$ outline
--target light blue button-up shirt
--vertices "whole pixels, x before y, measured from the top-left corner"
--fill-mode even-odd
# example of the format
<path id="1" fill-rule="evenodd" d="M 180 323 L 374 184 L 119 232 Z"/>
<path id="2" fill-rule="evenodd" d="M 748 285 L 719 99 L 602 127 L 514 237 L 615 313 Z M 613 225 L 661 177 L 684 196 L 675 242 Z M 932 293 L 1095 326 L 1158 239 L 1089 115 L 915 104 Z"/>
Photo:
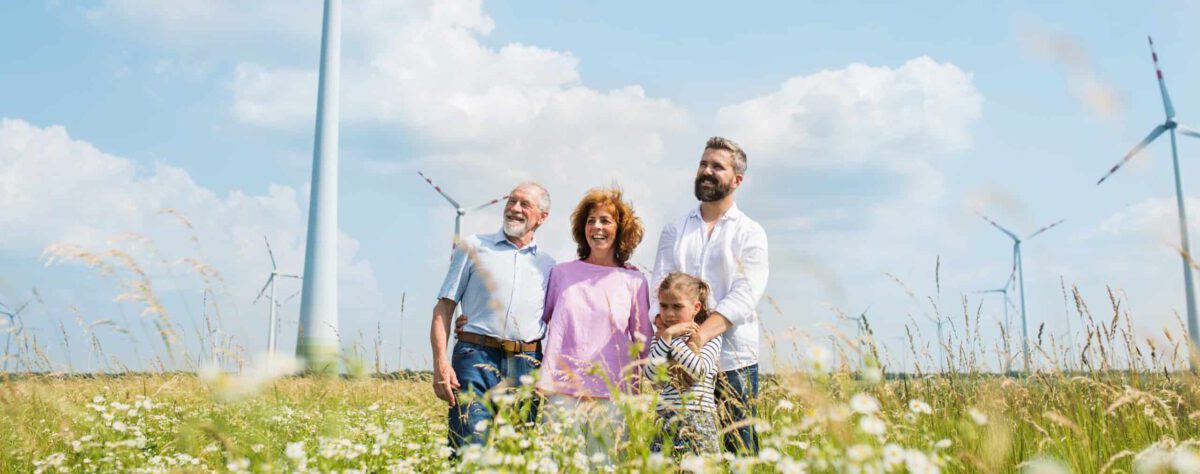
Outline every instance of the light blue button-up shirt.
<path id="1" fill-rule="evenodd" d="M 509 340 L 532 341 L 543 339 L 547 325 L 543 319 L 543 307 L 551 270 L 556 261 L 546 253 L 540 251 L 535 241 L 519 249 L 501 231 L 491 234 L 478 234 L 464 238 L 454 251 L 449 270 L 438 295 L 439 299 L 455 300 L 469 320 L 463 331 Z"/>

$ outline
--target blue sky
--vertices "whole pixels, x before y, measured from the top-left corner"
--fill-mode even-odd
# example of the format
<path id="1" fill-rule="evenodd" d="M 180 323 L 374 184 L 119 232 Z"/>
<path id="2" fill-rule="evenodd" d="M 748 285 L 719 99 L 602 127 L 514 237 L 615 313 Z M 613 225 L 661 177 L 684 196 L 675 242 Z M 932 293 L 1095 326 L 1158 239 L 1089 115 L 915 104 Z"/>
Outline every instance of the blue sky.
<path id="1" fill-rule="evenodd" d="M 346 0 L 341 157 L 342 339 L 370 346 L 379 328 L 392 367 L 402 340 L 406 367 L 426 368 L 428 316 L 444 268 L 453 215 L 414 173 L 421 168 L 463 202 L 486 202 L 527 178 L 545 182 L 556 203 L 539 239 L 562 260 L 571 257 L 565 217 L 584 189 L 617 182 L 626 188 L 650 229 L 634 262 L 649 266 L 660 226 L 689 207 L 691 171 L 705 137 L 722 133 L 744 144 L 751 169 L 738 202 L 768 229 L 772 252 L 770 294 L 784 311 L 763 304 L 763 323 L 773 336 L 797 327 L 821 341 L 835 309 L 856 313 L 869 306 L 872 323 L 881 334 L 900 334 L 911 321 L 929 339 L 927 296 L 935 295 L 934 260 L 941 257 L 941 308 L 961 318 L 960 295 L 1003 283 L 1009 260 L 1007 241 L 971 213 L 978 209 L 1025 233 L 1062 217 L 1064 225 L 1028 244 L 1025 255 L 1030 324 L 1066 334 L 1060 279 L 1078 287 L 1096 313 L 1106 314 L 1106 285 L 1125 293 L 1139 333 L 1159 339 L 1183 305 L 1167 143 L 1159 144 L 1101 188 L 1094 181 L 1163 117 L 1145 37 L 1154 35 L 1181 122 L 1200 124 L 1199 67 L 1187 47 L 1200 39 L 1190 28 L 1198 7 L 1184 2 L 1096 6 L 1092 4 L 775 3 L 667 2 L 403 2 Z M 188 329 L 202 313 L 198 280 L 178 259 L 197 254 L 213 264 L 226 279 L 220 298 L 225 331 L 251 354 L 265 347 L 265 304 L 249 304 L 268 269 L 260 238 L 269 236 L 286 271 L 302 268 L 321 2 L 113 1 L 6 3 L 0 11 L 0 227 L 0 303 L 22 302 L 35 287 L 44 297 L 26 316 L 41 340 L 57 337 L 60 319 L 74 338 L 73 365 L 87 364 L 78 324 L 110 319 L 139 328 L 137 306 L 110 302 L 121 291 L 79 264 L 43 266 L 42 249 L 63 241 L 102 251 L 113 237 L 132 231 L 154 243 L 162 258 L 136 247 L 174 319 Z M 1181 138 L 1185 187 L 1200 178 L 1193 159 L 1198 145 Z M 285 305 L 281 348 L 293 345 L 298 298 Z M 123 334 L 97 332 L 128 365 L 135 358 Z M 497 228 L 499 209 L 466 219 L 468 233 Z M 162 209 L 174 208 L 193 220 L 197 245 Z M 916 303 L 887 274 L 901 279 L 919 296 Z M 999 313 L 997 301 L 986 301 L 985 319 Z M 61 348 L 48 343 L 52 357 L 67 360 Z"/>

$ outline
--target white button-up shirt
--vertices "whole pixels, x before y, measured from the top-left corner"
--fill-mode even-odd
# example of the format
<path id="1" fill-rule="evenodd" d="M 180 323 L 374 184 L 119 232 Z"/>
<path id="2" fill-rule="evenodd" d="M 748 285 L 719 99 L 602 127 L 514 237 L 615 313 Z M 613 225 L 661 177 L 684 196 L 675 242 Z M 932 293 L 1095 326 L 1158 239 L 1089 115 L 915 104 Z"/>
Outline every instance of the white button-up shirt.
<path id="1" fill-rule="evenodd" d="M 681 220 L 664 226 L 659 241 L 653 274 L 651 297 L 651 309 L 658 310 L 657 288 L 666 275 L 675 271 L 683 272 L 703 279 L 710 287 L 708 307 L 728 319 L 732 326 L 725 334 L 720 357 L 721 370 L 726 371 L 739 369 L 758 363 L 760 326 L 756 308 L 764 292 L 768 278 L 768 251 L 766 234 L 762 227 L 743 213 L 734 205 L 715 223 L 711 234 L 707 232 L 698 207 L 692 210 Z"/>

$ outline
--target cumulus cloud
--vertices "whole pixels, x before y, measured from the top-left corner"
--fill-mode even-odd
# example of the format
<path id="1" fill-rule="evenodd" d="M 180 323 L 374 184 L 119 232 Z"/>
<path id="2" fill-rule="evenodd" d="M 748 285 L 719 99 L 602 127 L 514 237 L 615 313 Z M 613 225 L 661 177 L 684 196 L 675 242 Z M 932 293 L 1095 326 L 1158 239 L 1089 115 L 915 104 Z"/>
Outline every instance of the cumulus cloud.
<path id="1" fill-rule="evenodd" d="M 216 289 L 237 317 L 226 318 L 226 331 L 233 332 L 252 351 L 261 347 L 265 319 L 254 316 L 266 312 L 266 304 L 249 305 L 271 268 L 262 238 L 269 237 L 282 272 L 302 274 L 306 195 L 288 186 L 270 185 L 264 195 L 233 191 L 223 196 L 194 181 L 184 169 L 160 163 L 147 170 L 124 158 L 105 153 L 86 141 L 75 139 L 61 126 L 40 127 L 18 119 L 0 118 L 0 210 L 0 228 L 21 230 L 0 233 L 0 250 L 15 255 L 35 254 L 51 243 L 69 242 L 91 251 L 103 251 L 118 235 L 135 234 L 147 239 L 166 261 L 160 262 L 143 253 L 143 263 L 154 275 L 189 273 L 179 260 L 184 257 L 199 257 L 221 272 L 226 285 Z M 380 295 L 370 264 L 358 254 L 359 244 L 352 236 L 339 234 L 339 277 L 344 293 L 343 318 L 378 308 Z M 199 291 L 199 278 L 192 285 L 174 278 L 157 281 L 165 291 Z M 191 222 L 192 232 L 162 211 L 170 208 Z M 289 288 L 280 287 L 280 298 L 287 297 Z M 199 246 L 190 241 L 193 232 Z M 188 313 L 176 307 L 176 315 Z"/>
<path id="2" fill-rule="evenodd" d="M 891 162 L 895 160 L 924 160 L 928 155 L 949 153 L 970 147 L 972 141 L 968 126 L 981 115 L 982 97 L 974 86 L 970 75 L 951 63 L 939 63 L 928 57 L 919 57 L 908 61 L 898 68 L 852 64 L 841 70 L 828 70 L 789 79 L 775 92 L 721 108 L 716 115 L 717 128 L 737 137 L 768 164 L 798 166 Z"/>
<path id="3" fill-rule="evenodd" d="M 547 186 L 556 199 L 551 219 L 538 239 L 562 260 L 573 255 L 565 220 L 577 198 L 589 187 L 620 182 L 650 229 L 633 262 L 649 265 L 660 225 L 691 204 L 691 178 L 704 138 L 717 133 L 738 140 L 751 155 L 750 174 L 740 202 L 772 237 L 772 283 L 785 308 L 808 307 L 816 301 L 851 299 L 893 290 L 881 271 L 931 267 L 938 246 L 962 247 L 946 214 L 959 210 L 948 203 L 939 161 L 973 146 L 970 126 L 981 117 L 983 99 L 968 73 L 953 64 L 919 56 L 896 67 L 859 64 L 794 76 L 772 91 L 719 109 L 715 117 L 697 120 L 682 106 L 632 85 L 601 91 L 587 85 L 579 70 L 581 59 L 569 52 L 520 43 L 494 45 L 486 40 L 495 26 L 479 1 L 447 2 L 419 0 L 353 2 L 344 4 L 341 116 L 344 126 L 366 125 L 394 129 L 415 141 L 414 152 L 395 161 L 373 160 L 362 165 L 374 174 L 411 174 L 421 168 L 461 200 L 494 198 L 521 180 L 536 179 Z M 281 5 L 304 10 L 302 15 L 277 21 L 305 23 L 300 27 L 274 25 L 269 28 L 311 49 L 300 59 L 250 52 L 230 56 L 236 66 L 230 79 L 230 117 L 249 127 L 310 129 L 314 110 L 319 9 L 267 0 L 224 21 L 217 12 L 194 21 L 218 23 L 186 35 L 157 30 L 177 42 L 204 42 L 207 36 L 257 37 L 253 25 Z M 139 24 L 149 14 L 168 24 L 172 16 L 129 0 L 110 0 L 96 10 L 96 21 L 109 25 Z M 839 190 L 815 181 L 812 189 L 796 185 L 812 175 L 836 172 L 847 185 Z M 443 201 L 431 195 L 428 222 L 451 226 Z M 466 217 L 464 228 L 487 228 L 496 224 L 496 213 L 483 212 Z M 423 271 L 437 275 L 444 271 L 445 259 L 440 253 L 421 258 Z M 791 313 L 789 318 L 769 318 L 770 328 L 795 325 L 817 315 Z M 710 131 L 697 131 L 696 121 L 712 126 Z M 217 0 L 212 8 L 232 8 Z"/>

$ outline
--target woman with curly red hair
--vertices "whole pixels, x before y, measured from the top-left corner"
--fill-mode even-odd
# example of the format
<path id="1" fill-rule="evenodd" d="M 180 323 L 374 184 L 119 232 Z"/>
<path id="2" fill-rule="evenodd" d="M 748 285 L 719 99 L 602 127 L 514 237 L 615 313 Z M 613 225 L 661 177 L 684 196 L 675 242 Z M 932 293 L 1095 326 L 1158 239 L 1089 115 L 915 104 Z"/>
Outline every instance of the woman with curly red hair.
<path id="1" fill-rule="evenodd" d="M 577 246 L 578 260 L 557 264 L 551 272 L 543 314 L 547 321 L 547 333 L 538 387 L 548 398 L 547 415 L 554 416 L 555 409 L 580 408 L 594 413 L 601 424 L 590 428 L 586 434 L 593 452 L 606 452 L 606 445 L 623 425 L 611 397 L 618 392 L 631 391 L 634 357 L 644 358 L 654 331 L 649 316 L 649 287 L 647 278 L 638 270 L 627 263 L 643 236 L 643 226 L 630 205 L 623 200 L 621 190 L 615 189 L 590 189 L 571 214 L 572 234 Z"/>

